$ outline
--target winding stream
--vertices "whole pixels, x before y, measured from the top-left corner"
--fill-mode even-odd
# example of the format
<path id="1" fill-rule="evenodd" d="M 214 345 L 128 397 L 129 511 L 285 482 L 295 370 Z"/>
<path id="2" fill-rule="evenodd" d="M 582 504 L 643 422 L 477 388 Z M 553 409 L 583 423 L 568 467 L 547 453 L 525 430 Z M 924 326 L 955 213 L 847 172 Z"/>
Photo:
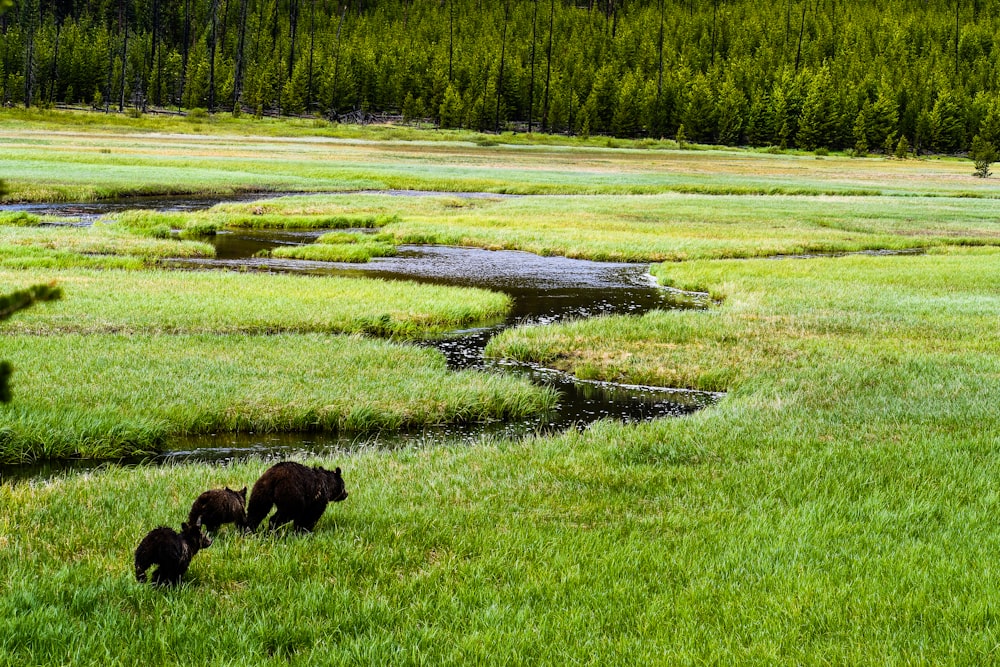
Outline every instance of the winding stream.
<path id="1" fill-rule="evenodd" d="M 535 382 L 556 388 L 561 396 L 556 412 L 516 422 L 434 427 L 414 432 L 383 434 L 225 434 L 175 439 L 165 451 L 153 457 L 120 461 L 125 464 L 194 461 L 223 463 L 252 456 L 279 458 L 297 454 L 353 451 L 366 448 L 395 448 L 443 442 L 472 442 L 488 434 L 506 437 L 584 427 L 598 419 L 615 419 L 633 422 L 688 414 L 718 400 L 720 394 L 579 380 L 565 373 L 526 364 L 486 359 L 482 352 L 491 337 L 509 326 L 542 324 L 612 314 L 642 314 L 653 309 L 680 307 L 674 295 L 656 285 L 646 265 L 601 262 L 538 256 L 527 252 L 432 246 L 400 246 L 397 257 L 377 258 L 366 264 L 354 264 L 256 258 L 254 253 L 282 245 L 310 243 L 325 231 L 250 231 L 221 232 L 213 240 L 218 255 L 214 259 L 176 260 L 176 267 L 267 271 L 376 278 L 484 288 L 507 293 L 513 298 L 513 308 L 504 322 L 486 327 L 465 329 L 419 343 L 439 348 L 452 368 L 523 374 Z M 3 478 L 35 477 L 101 465 L 100 461 L 72 461 L 0 467 Z M 125 206 L 87 204 L 85 210 L 69 205 L 34 207 L 36 211 L 62 215 L 97 216 Z M 218 197 L 167 201 L 145 200 L 142 207 L 185 211 L 217 204 Z"/>

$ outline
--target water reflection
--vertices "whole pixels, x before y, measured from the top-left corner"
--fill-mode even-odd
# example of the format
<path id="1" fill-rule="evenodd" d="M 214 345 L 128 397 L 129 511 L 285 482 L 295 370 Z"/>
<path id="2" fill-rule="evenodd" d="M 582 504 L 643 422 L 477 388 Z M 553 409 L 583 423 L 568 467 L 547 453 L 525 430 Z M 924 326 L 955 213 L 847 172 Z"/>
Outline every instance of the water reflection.
<path id="1" fill-rule="evenodd" d="M 689 414 L 718 400 L 719 394 L 585 381 L 560 372 L 531 365 L 486 359 L 482 353 L 491 337 L 511 326 L 528 326 L 615 314 L 640 315 L 654 309 L 705 306 L 702 297 L 658 288 L 645 265 L 544 257 L 525 252 L 430 246 L 401 246 L 396 257 L 376 258 L 366 264 L 348 264 L 254 257 L 258 252 L 284 245 L 311 243 L 326 230 L 294 231 L 251 230 L 222 232 L 210 240 L 218 250 L 216 259 L 175 260 L 175 267 L 267 271 L 404 280 L 443 285 L 477 287 L 505 292 L 513 298 L 513 309 L 502 324 L 458 331 L 422 342 L 443 352 L 451 368 L 522 374 L 536 383 L 556 388 L 561 396 L 556 412 L 517 422 L 446 426 L 401 433 L 350 435 L 322 434 L 229 434 L 175 439 L 167 450 L 154 457 L 121 460 L 122 464 L 159 463 L 197 461 L 221 464 L 250 457 L 279 458 L 295 455 L 351 452 L 369 448 L 390 449 L 424 444 L 473 442 L 485 436 L 510 437 L 584 427 L 600 419 L 616 419 L 631 422 Z M 0 468 L 6 479 L 40 476 L 107 465 L 97 461 L 72 461 Z M 87 205 L 96 216 L 117 209 L 104 205 Z M 199 201 L 201 208 L 218 202 L 213 198 Z"/>

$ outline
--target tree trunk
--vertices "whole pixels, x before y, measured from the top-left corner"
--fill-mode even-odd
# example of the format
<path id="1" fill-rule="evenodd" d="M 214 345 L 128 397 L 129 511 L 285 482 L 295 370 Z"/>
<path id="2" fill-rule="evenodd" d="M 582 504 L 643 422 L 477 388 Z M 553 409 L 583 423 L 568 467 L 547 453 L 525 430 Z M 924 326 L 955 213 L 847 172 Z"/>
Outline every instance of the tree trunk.
<path id="1" fill-rule="evenodd" d="M 330 115 L 334 116 L 336 113 L 335 105 L 337 101 L 336 97 L 338 93 L 339 63 L 340 57 L 340 44 L 342 27 L 347 13 L 348 6 L 345 2 L 342 9 L 337 31 L 336 35 L 335 58 L 335 63 L 333 83 L 331 90 Z"/>
<path id="2" fill-rule="evenodd" d="M 504 19 L 502 31 L 502 43 L 500 63 L 498 78 L 496 99 L 495 132 L 499 134 L 500 112 L 501 100 L 504 70 L 505 64 L 505 55 L 506 37 L 509 19 L 509 0 L 505 0 L 504 7 Z"/>
<path id="3" fill-rule="evenodd" d="M 58 63 L 60 39 L 62 19 L 57 17 L 54 53 L 50 73 L 50 77 L 47 101 L 51 104 L 54 100 L 55 93 L 58 79 Z"/>
<path id="4" fill-rule="evenodd" d="M 657 93 L 658 99 L 662 94 L 663 66 L 663 52 L 664 30 L 664 0 L 659 0 L 659 6 L 660 14 L 659 21 L 658 44 L 658 70 Z"/>
<path id="5" fill-rule="evenodd" d="M 801 55 L 801 48 L 803 39 L 805 18 L 808 5 L 808 2 L 804 1 L 803 4 L 798 39 L 797 48 L 794 66 L 794 71 L 797 72 L 799 67 Z"/>
<path id="6" fill-rule="evenodd" d="M 310 46 L 308 62 L 307 81 L 307 102 L 306 109 L 307 113 L 311 113 L 313 109 L 313 71 L 314 55 L 315 33 L 315 8 L 316 0 L 311 0 L 310 15 Z"/>
<path id="7" fill-rule="evenodd" d="M 289 47 L 288 72 L 288 78 L 291 79 L 294 67 L 295 53 L 295 43 L 297 32 L 297 24 L 299 8 L 299 0 L 291 0 L 290 4 L 289 23 L 289 34 L 290 40 Z"/>
<path id="8" fill-rule="evenodd" d="M 548 128 L 548 121 L 549 101 L 551 66 L 552 43 L 555 0 L 550 0 L 550 15 L 548 36 L 545 86 L 544 90 L 542 128 L 544 133 Z"/>
<path id="9" fill-rule="evenodd" d="M 537 18 L 538 0 L 533 0 L 532 31 L 530 59 L 530 76 L 529 99 L 528 122 L 528 133 L 532 133 L 533 108 L 535 85 L 535 54 L 537 23 Z"/>
<path id="10" fill-rule="evenodd" d="M 211 0 L 210 9 L 211 31 L 209 37 L 209 80 L 208 109 L 210 113 L 215 112 L 215 55 L 216 53 L 218 25 L 218 0 Z"/>
<path id="11" fill-rule="evenodd" d="M 190 44 L 190 4 L 191 0 L 185 0 L 184 11 L 184 31 L 183 36 L 184 42 L 182 48 L 182 70 L 177 103 L 179 110 L 183 104 L 183 98 L 188 72 L 189 44 Z"/>
<path id="12" fill-rule="evenodd" d="M 241 0 L 237 50 L 236 54 L 234 76 L 233 113 L 239 113 L 242 103 L 242 93 L 244 60 L 245 38 L 248 4 L 248 0 Z"/>

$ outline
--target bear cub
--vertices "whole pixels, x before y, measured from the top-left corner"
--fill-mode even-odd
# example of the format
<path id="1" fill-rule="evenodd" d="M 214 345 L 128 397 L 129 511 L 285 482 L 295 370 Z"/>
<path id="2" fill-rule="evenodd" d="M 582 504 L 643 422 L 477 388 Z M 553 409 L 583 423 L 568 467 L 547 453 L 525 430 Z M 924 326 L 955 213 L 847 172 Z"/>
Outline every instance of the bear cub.
<path id="1" fill-rule="evenodd" d="M 200 549 L 207 548 L 213 543 L 210 537 L 201 531 L 201 522 L 193 523 L 182 523 L 180 534 L 168 527 L 161 526 L 150 531 L 142 540 L 136 550 L 134 560 L 136 579 L 141 583 L 146 582 L 146 571 L 153 565 L 159 566 L 152 572 L 152 582 L 158 585 L 178 585 L 188 568 L 192 558 Z"/>
<path id="2" fill-rule="evenodd" d="M 216 532 L 222 524 L 234 523 L 238 529 L 243 530 L 246 524 L 246 515 L 245 508 L 247 492 L 247 487 L 243 487 L 240 491 L 235 491 L 226 487 L 222 489 L 214 489 L 203 492 L 194 502 L 189 513 L 188 523 L 193 524 L 200 521 L 209 532 Z"/>
<path id="3" fill-rule="evenodd" d="M 332 472 L 318 466 L 310 468 L 299 463 L 286 461 L 276 464 L 264 472 L 253 486 L 247 511 L 247 529 L 254 532 L 273 506 L 277 508 L 268 525 L 272 531 L 291 521 L 297 531 L 311 532 L 329 503 L 342 501 L 348 497 L 339 466 Z"/>

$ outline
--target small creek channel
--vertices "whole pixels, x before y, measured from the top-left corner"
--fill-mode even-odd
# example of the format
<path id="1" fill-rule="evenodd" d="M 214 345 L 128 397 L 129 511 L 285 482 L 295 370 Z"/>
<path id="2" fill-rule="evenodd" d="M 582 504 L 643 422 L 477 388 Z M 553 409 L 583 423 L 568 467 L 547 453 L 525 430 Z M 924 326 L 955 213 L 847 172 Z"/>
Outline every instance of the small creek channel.
<path id="1" fill-rule="evenodd" d="M 254 257 L 258 251 L 285 245 L 311 243 L 324 231 L 252 231 L 223 232 L 214 237 L 217 258 L 204 260 L 177 260 L 172 264 L 179 268 L 210 268 L 363 277 L 482 288 L 504 292 L 513 298 L 513 307 L 505 321 L 490 326 L 464 329 L 418 343 L 439 348 L 454 370 L 470 369 L 521 374 L 534 382 L 555 388 L 561 394 L 556 412 L 516 422 L 430 427 L 415 432 L 364 434 L 223 434 L 175 439 L 157 456 L 117 461 L 126 464 L 194 461 L 223 463 L 252 456 L 267 458 L 352 451 L 367 448 L 391 448 L 439 442 L 472 442 L 487 434 L 507 437 L 585 427 L 596 420 L 608 418 L 633 422 L 688 414 L 717 401 L 721 394 L 580 380 L 564 373 L 528 364 L 486 359 L 482 352 L 491 337 L 511 326 L 549 323 L 612 314 L 640 315 L 653 309 L 691 307 L 695 302 L 657 286 L 646 265 L 544 257 L 524 252 L 436 246 L 400 246 L 397 257 L 377 258 L 363 265 Z M 94 467 L 103 462 L 86 460 L 0 467 L 0 476 L 6 479 L 23 479 Z M 126 206 L 116 205 L 103 209 L 98 205 L 37 206 L 48 214 L 84 216 L 86 220 Z M 218 199 L 132 201 L 131 207 L 188 210 L 214 205 Z"/>

